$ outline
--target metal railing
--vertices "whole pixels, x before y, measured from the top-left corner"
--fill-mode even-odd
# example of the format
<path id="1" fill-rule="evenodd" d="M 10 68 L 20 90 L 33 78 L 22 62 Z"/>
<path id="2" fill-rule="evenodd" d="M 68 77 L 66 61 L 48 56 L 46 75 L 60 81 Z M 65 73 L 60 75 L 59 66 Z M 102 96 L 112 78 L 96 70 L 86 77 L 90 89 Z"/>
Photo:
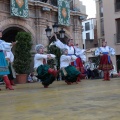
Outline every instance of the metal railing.
<path id="1" fill-rule="evenodd" d="M 47 2 L 45 3 L 53 5 L 54 6 L 58 6 L 57 1 L 58 0 L 47 0 Z M 70 2 L 70 10 L 76 11 L 74 9 L 76 8 L 74 7 L 72 2 Z M 44 2 L 44 0 L 34 0 L 32 1 L 37 1 Z"/>
<path id="2" fill-rule="evenodd" d="M 50 4 L 54 6 L 57 6 L 57 0 L 46 0 L 46 2 L 43 0 L 32 0 L 34 1 L 38 1 Z"/>

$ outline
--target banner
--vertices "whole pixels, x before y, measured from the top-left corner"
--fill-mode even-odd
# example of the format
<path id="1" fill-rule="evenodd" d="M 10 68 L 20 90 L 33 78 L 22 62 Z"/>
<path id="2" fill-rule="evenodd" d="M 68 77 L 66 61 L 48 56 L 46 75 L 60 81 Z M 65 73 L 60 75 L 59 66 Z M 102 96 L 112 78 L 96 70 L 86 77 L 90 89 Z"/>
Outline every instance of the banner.
<path id="1" fill-rule="evenodd" d="M 58 24 L 68 26 L 70 25 L 70 3 L 66 0 L 58 0 Z"/>
<path id="2" fill-rule="evenodd" d="M 24 17 L 24 18 L 28 17 L 29 12 L 28 9 L 28 0 L 11 0 L 11 6 L 10 7 L 11 11 L 11 15 L 14 16 Z"/>

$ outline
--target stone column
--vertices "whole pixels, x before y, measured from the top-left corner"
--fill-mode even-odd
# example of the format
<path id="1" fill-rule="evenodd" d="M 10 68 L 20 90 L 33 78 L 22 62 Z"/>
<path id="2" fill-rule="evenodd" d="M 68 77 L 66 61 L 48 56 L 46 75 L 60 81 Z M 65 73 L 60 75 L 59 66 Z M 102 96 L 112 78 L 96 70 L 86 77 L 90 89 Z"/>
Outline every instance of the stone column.
<path id="1" fill-rule="evenodd" d="M 78 16 L 74 16 L 73 21 L 73 35 L 75 42 L 75 43 L 79 44 L 80 48 L 83 48 L 82 35 L 81 25 L 81 21 L 79 20 Z"/>

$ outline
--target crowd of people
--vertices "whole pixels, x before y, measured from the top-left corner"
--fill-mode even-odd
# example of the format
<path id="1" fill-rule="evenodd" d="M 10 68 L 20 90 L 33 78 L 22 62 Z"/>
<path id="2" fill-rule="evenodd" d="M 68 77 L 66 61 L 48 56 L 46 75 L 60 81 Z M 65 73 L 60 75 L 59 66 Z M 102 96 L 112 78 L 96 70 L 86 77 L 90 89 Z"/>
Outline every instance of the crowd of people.
<path id="1" fill-rule="evenodd" d="M 85 77 L 93 79 L 96 77 L 94 76 L 99 76 L 99 72 L 97 71 L 102 71 L 104 74 L 104 81 L 108 81 L 110 80 L 109 75 L 109 71 L 113 69 L 112 61 L 111 60 L 110 55 L 115 55 L 115 50 L 107 45 L 107 42 L 105 41 L 102 42 L 102 47 L 97 48 L 95 52 L 96 57 L 97 56 L 100 55 L 100 65 L 95 67 L 95 65 L 91 60 L 88 62 L 86 62 L 86 56 L 85 54 L 86 50 L 80 48 L 78 44 L 74 45 L 73 40 L 74 39 L 69 39 L 67 43 L 68 44 L 64 44 L 58 39 L 56 34 L 54 34 L 55 38 L 55 42 L 53 43 L 56 47 L 60 48 L 62 54 L 60 58 L 60 69 L 58 70 L 51 68 L 50 67 L 47 63 L 47 60 L 54 59 L 55 59 L 56 56 L 53 54 L 45 54 L 44 51 L 44 46 L 41 44 L 36 45 L 35 49 L 36 51 L 36 53 L 34 57 L 34 70 L 37 74 L 38 75 L 34 76 L 34 73 L 29 74 L 28 78 L 28 82 L 35 81 L 33 80 L 37 81 L 37 79 L 41 80 L 42 85 L 46 88 L 55 81 L 59 73 L 61 73 L 62 80 L 63 78 L 67 84 L 70 85 L 74 83 L 76 83 L 76 84 L 81 81 L 81 79 L 85 78 Z M 9 90 L 14 90 L 12 86 L 13 85 L 15 85 L 13 81 L 14 77 L 15 79 L 14 70 L 12 64 L 14 60 L 14 55 L 13 55 L 11 50 L 12 48 L 17 42 L 9 43 L 5 42 L 5 41 L 0 39 L 0 74 L 2 77 L 5 83 L 6 87 L 6 89 L 9 88 Z M 0 31 L 0 38 L 2 38 L 2 31 Z"/>

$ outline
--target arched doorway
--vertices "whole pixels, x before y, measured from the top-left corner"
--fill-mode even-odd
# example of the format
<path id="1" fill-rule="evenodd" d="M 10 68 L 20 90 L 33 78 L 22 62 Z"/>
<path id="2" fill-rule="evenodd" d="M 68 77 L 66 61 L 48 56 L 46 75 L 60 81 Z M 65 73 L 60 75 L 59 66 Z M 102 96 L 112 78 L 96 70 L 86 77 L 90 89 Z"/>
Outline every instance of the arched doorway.
<path id="1" fill-rule="evenodd" d="M 10 27 L 8 28 L 3 31 L 3 35 L 2 39 L 6 41 L 7 42 L 15 42 L 15 36 L 16 36 L 18 32 L 23 31 L 24 31 L 24 30 L 18 27 Z"/>
<path id="2" fill-rule="evenodd" d="M 15 39 L 15 38 L 18 32 L 24 31 L 24 30 L 18 27 L 10 27 L 6 29 L 3 31 L 2 41 L 3 40 L 10 43 L 13 42 L 17 41 Z M 13 47 L 12 50 L 12 51 L 14 55 L 14 51 L 15 47 Z"/>

